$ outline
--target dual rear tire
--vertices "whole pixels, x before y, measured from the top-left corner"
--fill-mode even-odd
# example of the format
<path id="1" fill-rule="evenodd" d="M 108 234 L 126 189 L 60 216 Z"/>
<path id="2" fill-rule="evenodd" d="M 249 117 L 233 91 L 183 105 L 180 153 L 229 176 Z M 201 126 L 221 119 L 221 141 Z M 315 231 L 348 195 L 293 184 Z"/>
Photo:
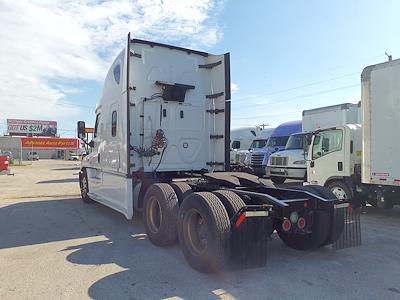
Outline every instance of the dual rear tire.
<path id="1" fill-rule="evenodd" d="M 169 184 L 163 183 L 157 183 L 150 186 L 145 195 L 143 216 L 144 226 L 149 239 L 154 245 L 161 246 L 167 246 L 176 243 L 177 239 L 177 222 L 179 207 L 178 198 L 173 188 Z"/>
<path id="2" fill-rule="evenodd" d="M 150 186 L 145 196 L 143 219 L 146 232 L 150 241 L 157 246 L 168 246 L 179 240 L 180 247 L 187 261 L 194 269 L 205 273 L 216 272 L 225 266 L 229 258 L 231 224 L 230 220 L 245 204 L 238 195 L 230 191 L 223 190 L 212 192 L 193 192 L 187 183 L 158 183 Z"/>

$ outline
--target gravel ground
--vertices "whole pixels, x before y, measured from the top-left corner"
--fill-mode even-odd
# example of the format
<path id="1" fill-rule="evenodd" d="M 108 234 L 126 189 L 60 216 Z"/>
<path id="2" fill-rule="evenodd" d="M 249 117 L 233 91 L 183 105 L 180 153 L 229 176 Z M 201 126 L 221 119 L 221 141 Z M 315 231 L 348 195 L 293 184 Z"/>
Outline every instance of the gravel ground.
<path id="1" fill-rule="evenodd" d="M 312 251 L 302 252 L 289 249 L 274 235 L 268 249 L 268 262 L 266 267 L 247 270 L 232 270 L 213 275 L 200 274 L 188 266 L 178 246 L 159 248 L 152 245 L 145 235 L 140 216 L 132 221 L 125 220 L 122 215 L 98 204 L 85 204 L 78 198 L 77 167 L 75 162 L 51 161 L 42 160 L 30 166 L 14 168 L 15 176 L 0 177 L 0 299 L 82 299 L 86 298 L 105 299 L 292 299 L 400 299 L 400 264 L 398 260 L 400 245 L 400 206 L 388 212 L 369 207 L 362 211 L 363 246 L 336 251 L 326 247 Z"/>

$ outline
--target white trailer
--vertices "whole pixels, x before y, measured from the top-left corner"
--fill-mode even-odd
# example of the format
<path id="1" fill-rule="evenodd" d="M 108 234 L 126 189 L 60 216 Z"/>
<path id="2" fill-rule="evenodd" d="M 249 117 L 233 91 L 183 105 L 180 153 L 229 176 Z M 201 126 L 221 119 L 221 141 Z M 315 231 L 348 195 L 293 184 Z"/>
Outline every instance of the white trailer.
<path id="1" fill-rule="evenodd" d="M 279 189 L 266 186 L 256 176 L 238 172 L 229 172 L 230 162 L 230 77 L 229 54 L 217 55 L 159 43 L 133 39 L 128 35 L 127 46 L 115 59 L 106 77 L 103 92 L 96 110 L 96 121 L 93 140 L 87 143 L 93 150 L 83 159 L 79 178 L 82 200 L 88 203 L 97 201 L 120 212 L 129 220 L 137 213 L 142 213 L 145 230 L 150 241 L 157 246 L 171 245 L 178 241 L 185 258 L 192 267 L 203 272 L 218 271 L 229 261 L 236 262 L 245 267 L 265 264 L 267 240 L 274 230 L 289 247 L 303 250 L 328 245 L 342 240 L 341 236 L 347 223 L 343 214 L 336 214 L 350 204 L 341 205 L 327 189 L 311 186 L 292 189 Z M 85 122 L 78 123 L 78 136 L 84 137 Z M 341 242 L 341 248 L 352 245 Z"/>
<path id="2" fill-rule="evenodd" d="M 349 124 L 353 124 L 360 123 L 361 102 L 356 104 L 352 103 L 346 103 L 335 105 L 306 110 L 302 111 L 302 132 L 305 133 L 311 132 L 318 129 L 331 127 L 340 125 Z"/>
<path id="3" fill-rule="evenodd" d="M 366 67 L 361 74 L 362 92 L 362 117 L 361 124 L 351 124 L 318 130 L 313 137 L 311 149 L 309 153 L 308 174 L 308 183 L 322 185 L 329 188 L 338 198 L 357 198 L 377 206 L 389 208 L 400 203 L 400 160 L 396 159 L 397 155 L 400 151 L 400 142 L 392 135 L 400 130 L 400 59 Z"/>

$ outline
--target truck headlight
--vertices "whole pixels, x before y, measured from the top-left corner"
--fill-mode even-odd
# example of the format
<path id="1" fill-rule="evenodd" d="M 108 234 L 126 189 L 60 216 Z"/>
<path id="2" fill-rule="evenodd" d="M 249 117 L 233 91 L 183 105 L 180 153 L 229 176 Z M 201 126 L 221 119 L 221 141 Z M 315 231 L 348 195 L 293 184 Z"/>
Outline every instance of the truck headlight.
<path id="1" fill-rule="evenodd" d="M 294 161 L 293 164 L 304 164 L 307 162 L 304 160 L 300 160 L 298 161 Z"/>

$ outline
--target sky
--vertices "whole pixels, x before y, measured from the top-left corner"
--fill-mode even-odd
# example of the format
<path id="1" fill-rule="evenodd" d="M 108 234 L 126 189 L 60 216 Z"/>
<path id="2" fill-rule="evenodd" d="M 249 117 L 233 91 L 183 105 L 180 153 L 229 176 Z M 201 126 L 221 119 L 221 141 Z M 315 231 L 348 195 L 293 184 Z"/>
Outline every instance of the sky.
<path id="1" fill-rule="evenodd" d="M 51 1 L 29 0 L 0 0 L 0 135 L 6 131 L 6 118 L 58 120 L 58 131 L 62 137 L 75 137 L 77 120 L 84 120 L 89 125 L 94 123 L 94 110 L 101 93 L 103 81 L 109 66 L 116 55 L 124 46 L 128 32 L 132 32 L 133 37 L 182 46 L 217 54 L 230 52 L 232 85 L 232 127 L 264 124 L 274 126 L 286 121 L 301 119 L 302 110 L 347 102 L 359 102 L 360 98 L 360 74 L 365 66 L 386 61 L 385 51 L 392 55 L 393 59 L 400 58 L 400 20 L 398 16 L 400 1 L 392 0 L 375 1 L 371 0 L 334 1 L 298 0 L 260 0 L 256 1 L 220 0 L 153 0 L 121 1 L 67 0 Z"/>

